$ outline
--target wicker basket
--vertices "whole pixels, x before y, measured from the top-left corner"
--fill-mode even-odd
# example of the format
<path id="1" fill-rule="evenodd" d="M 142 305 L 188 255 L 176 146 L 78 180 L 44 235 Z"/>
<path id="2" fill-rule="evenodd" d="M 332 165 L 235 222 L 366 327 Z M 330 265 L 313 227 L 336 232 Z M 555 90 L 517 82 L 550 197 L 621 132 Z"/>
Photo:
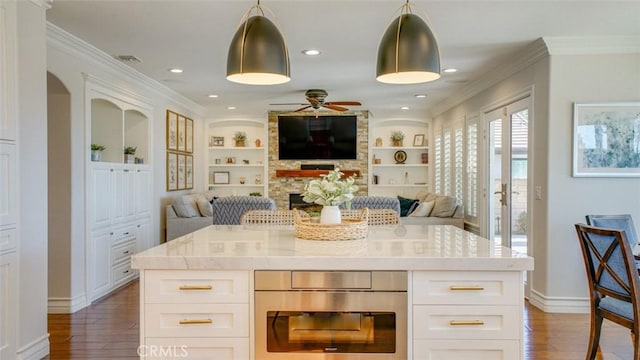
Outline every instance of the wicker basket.
<path id="1" fill-rule="evenodd" d="M 296 237 L 309 240 L 316 240 L 333 241 L 361 239 L 366 237 L 368 232 L 368 208 L 363 208 L 359 218 L 349 219 L 343 218 L 341 224 L 324 224 L 313 222 L 309 219 L 302 218 L 298 213 L 298 210 L 294 210 L 294 224 Z"/>

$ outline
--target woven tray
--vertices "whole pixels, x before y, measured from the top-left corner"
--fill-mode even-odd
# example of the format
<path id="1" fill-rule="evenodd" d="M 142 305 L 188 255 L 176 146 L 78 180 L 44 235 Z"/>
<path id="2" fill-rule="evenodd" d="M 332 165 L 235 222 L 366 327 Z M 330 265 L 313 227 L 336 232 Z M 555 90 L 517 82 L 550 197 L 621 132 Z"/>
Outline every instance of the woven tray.
<path id="1" fill-rule="evenodd" d="M 353 218 L 349 219 L 343 218 L 341 224 L 324 224 L 313 222 L 309 219 L 303 218 L 298 214 L 298 210 L 294 210 L 294 224 L 296 237 L 309 240 L 316 240 L 333 241 L 361 239 L 366 237 L 368 232 L 368 208 L 363 208 L 359 218 Z"/>

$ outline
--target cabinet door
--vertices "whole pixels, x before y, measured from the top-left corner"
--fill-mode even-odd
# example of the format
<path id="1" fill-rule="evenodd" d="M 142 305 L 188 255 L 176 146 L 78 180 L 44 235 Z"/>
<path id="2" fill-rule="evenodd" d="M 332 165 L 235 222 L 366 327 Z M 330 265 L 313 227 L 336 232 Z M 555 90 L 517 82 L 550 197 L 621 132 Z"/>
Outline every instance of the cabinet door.
<path id="1" fill-rule="evenodd" d="M 136 247 L 138 252 L 145 250 L 158 244 L 151 244 L 151 238 L 149 221 L 148 219 L 138 223 L 136 226 Z"/>
<path id="2" fill-rule="evenodd" d="M 17 204 L 16 199 L 17 190 L 16 188 L 17 184 L 16 180 L 18 175 L 16 172 L 16 148 L 15 144 L 8 142 L 0 142 L 0 225 L 4 225 L 15 224 L 17 220 L 16 207 Z"/>
<path id="3" fill-rule="evenodd" d="M 2 255 L 0 255 L 0 359 L 12 359 L 15 355 L 15 330 L 17 325 L 15 320 L 16 300 L 15 295 L 17 291 L 16 278 L 17 271 L 16 266 L 16 256 L 14 252 Z"/>
<path id="4" fill-rule="evenodd" d="M 135 211 L 135 200 L 134 196 L 135 172 L 131 167 L 125 166 L 115 172 L 115 182 L 114 197 L 115 201 L 114 212 L 114 221 L 119 222 L 124 221 L 129 217 L 134 215 Z"/>
<path id="5" fill-rule="evenodd" d="M 152 184 L 151 172 L 148 167 L 138 167 L 135 171 L 135 181 L 134 190 L 135 194 L 133 194 L 135 198 L 135 214 L 141 217 L 146 216 L 150 216 L 150 208 Z"/>
<path id="6" fill-rule="evenodd" d="M 114 196 L 114 182 L 116 169 L 111 164 L 101 163 L 103 164 L 93 163 L 90 178 L 90 193 L 89 200 L 90 224 L 92 229 L 108 226 L 112 223 Z"/>
<path id="7" fill-rule="evenodd" d="M 90 258 L 89 265 L 90 266 L 89 271 L 90 287 L 91 293 L 90 297 L 92 301 L 108 293 L 111 287 L 111 281 L 110 277 L 111 271 L 111 244 L 112 232 L 108 230 L 92 233 L 90 241 L 90 245 L 89 254 Z"/>

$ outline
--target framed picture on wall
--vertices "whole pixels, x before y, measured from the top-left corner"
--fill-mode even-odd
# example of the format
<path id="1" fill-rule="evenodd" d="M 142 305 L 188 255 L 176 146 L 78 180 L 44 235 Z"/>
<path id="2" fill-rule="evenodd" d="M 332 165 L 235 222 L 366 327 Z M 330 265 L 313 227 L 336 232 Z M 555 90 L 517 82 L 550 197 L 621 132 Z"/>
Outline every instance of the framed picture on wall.
<path id="1" fill-rule="evenodd" d="M 183 116 L 178 116 L 178 125 L 177 123 L 178 131 L 178 139 L 177 150 L 182 152 L 186 151 L 186 118 Z"/>
<path id="2" fill-rule="evenodd" d="M 193 187 L 193 156 L 191 155 L 186 155 L 186 186 L 185 184 L 186 189 L 192 189 Z"/>
<path id="3" fill-rule="evenodd" d="M 174 191 L 178 190 L 178 175 L 177 170 L 178 172 L 177 164 L 178 166 L 177 154 L 172 152 L 167 152 L 166 163 L 166 175 L 167 191 Z"/>
<path id="4" fill-rule="evenodd" d="M 213 183 L 216 184 L 229 184 L 229 172 L 227 171 L 219 172 L 217 171 L 213 173 Z"/>
<path id="5" fill-rule="evenodd" d="M 178 189 L 182 190 L 187 188 L 186 187 L 186 155 L 184 154 L 178 154 L 178 171 L 177 169 L 178 175 Z"/>
<path id="6" fill-rule="evenodd" d="M 188 118 L 186 118 L 186 125 L 185 123 L 186 128 L 185 133 L 186 141 L 186 145 L 185 151 L 188 153 L 193 153 L 193 120 Z"/>
<path id="7" fill-rule="evenodd" d="M 423 146 L 424 142 L 425 136 L 424 134 L 416 134 L 415 136 L 414 134 L 413 146 L 416 147 Z"/>
<path id="8" fill-rule="evenodd" d="M 638 132 L 640 128 L 640 102 L 633 102 L 629 103 L 596 103 L 586 104 L 574 103 L 573 126 L 573 177 L 640 177 L 640 137 Z"/>
<path id="9" fill-rule="evenodd" d="M 166 116 L 166 136 L 167 150 L 178 150 L 178 114 L 167 109 Z"/>

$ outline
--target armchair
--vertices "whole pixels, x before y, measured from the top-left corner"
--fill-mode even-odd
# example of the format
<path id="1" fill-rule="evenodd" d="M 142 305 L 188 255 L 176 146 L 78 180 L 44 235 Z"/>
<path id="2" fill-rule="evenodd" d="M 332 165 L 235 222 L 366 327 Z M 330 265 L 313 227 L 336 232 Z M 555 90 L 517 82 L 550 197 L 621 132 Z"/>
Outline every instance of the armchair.
<path id="1" fill-rule="evenodd" d="M 276 210 L 275 201 L 269 198 L 252 196 L 231 196 L 229 197 L 223 197 L 215 199 L 212 203 L 213 213 L 213 225 L 237 225 L 241 224 L 241 218 L 245 212 L 252 210 Z"/>

